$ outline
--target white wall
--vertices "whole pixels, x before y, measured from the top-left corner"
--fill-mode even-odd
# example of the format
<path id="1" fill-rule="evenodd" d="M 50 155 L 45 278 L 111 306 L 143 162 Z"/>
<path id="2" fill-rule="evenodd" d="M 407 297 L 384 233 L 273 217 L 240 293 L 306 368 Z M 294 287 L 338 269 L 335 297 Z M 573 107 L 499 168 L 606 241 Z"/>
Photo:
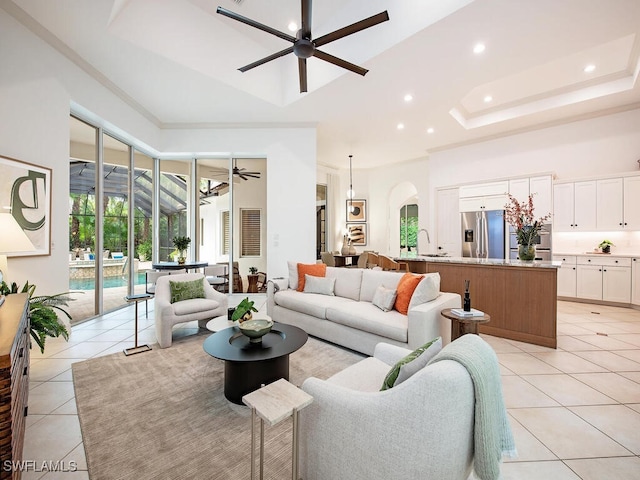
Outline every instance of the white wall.
<path id="1" fill-rule="evenodd" d="M 290 129 L 251 129 L 161 130 L 152 122 L 26 29 L 0 8 L 0 63 L 2 70 L 0 83 L 0 154 L 53 169 L 52 202 L 52 255 L 28 258 L 16 257 L 9 259 L 10 279 L 23 284 L 26 279 L 37 284 L 39 293 L 57 293 L 66 288 L 68 274 L 68 207 L 69 115 L 71 106 L 85 113 L 98 123 L 161 152 L 220 153 L 233 153 L 267 157 L 267 205 L 269 215 L 267 223 L 268 253 L 267 274 L 271 276 L 286 275 L 288 258 L 311 263 L 315 258 L 315 236 L 305 234 L 315 230 L 316 133 L 314 128 Z"/>

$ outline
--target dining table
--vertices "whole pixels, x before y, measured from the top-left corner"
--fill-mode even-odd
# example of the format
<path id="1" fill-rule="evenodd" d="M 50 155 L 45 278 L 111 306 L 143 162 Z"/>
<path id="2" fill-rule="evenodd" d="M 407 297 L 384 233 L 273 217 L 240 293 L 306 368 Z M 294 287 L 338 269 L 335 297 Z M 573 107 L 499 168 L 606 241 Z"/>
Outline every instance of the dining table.
<path id="1" fill-rule="evenodd" d="M 187 261 L 181 264 L 177 262 L 164 262 L 152 263 L 152 268 L 156 270 L 177 270 L 184 269 L 188 272 L 191 270 L 197 270 L 205 267 L 210 264 L 206 261 Z"/>

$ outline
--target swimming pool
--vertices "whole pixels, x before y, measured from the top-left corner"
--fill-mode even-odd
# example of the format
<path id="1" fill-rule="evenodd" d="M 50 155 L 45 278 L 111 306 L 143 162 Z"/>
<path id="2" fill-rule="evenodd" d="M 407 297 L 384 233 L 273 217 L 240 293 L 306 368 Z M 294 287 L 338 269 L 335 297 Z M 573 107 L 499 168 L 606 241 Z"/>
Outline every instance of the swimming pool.
<path id="1" fill-rule="evenodd" d="M 69 290 L 95 290 L 95 282 L 94 278 L 79 279 L 69 279 Z M 103 288 L 111 288 L 127 286 L 127 279 L 121 276 L 115 276 L 111 277 L 103 277 Z M 145 284 L 145 272 L 140 272 L 136 275 L 135 284 L 138 285 Z"/>

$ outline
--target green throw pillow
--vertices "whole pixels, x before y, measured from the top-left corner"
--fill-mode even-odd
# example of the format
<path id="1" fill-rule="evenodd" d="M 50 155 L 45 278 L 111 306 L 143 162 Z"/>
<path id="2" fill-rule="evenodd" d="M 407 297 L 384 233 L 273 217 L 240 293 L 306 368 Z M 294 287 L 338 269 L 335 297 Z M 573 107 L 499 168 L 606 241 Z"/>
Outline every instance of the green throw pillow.
<path id="1" fill-rule="evenodd" d="M 202 279 L 198 279 L 191 281 L 169 281 L 170 289 L 170 303 L 174 303 L 185 300 L 197 298 L 205 298 L 204 286 Z"/>
<path id="2" fill-rule="evenodd" d="M 442 349 L 442 341 L 441 336 L 425 344 L 412 352 L 403 358 L 394 365 L 386 376 L 382 386 L 381 391 L 389 389 L 401 383 L 426 366 L 429 361 Z"/>

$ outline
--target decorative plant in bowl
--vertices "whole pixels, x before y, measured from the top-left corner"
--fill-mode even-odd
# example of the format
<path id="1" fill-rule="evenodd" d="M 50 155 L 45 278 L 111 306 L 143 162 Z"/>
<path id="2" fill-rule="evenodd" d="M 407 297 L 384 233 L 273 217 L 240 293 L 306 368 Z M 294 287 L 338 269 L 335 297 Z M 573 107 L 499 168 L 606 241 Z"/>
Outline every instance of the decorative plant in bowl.
<path id="1" fill-rule="evenodd" d="M 175 236 L 173 239 L 173 243 L 176 249 L 180 252 L 180 256 L 178 258 L 178 264 L 184 264 L 186 260 L 186 251 L 191 241 L 190 237 L 184 236 Z"/>
<path id="2" fill-rule="evenodd" d="M 604 253 L 610 253 L 611 247 L 611 246 L 615 246 L 611 241 L 604 239 L 598 246 L 602 251 Z"/>
<path id="3" fill-rule="evenodd" d="M 244 322 L 252 319 L 252 312 L 256 312 L 258 311 L 254 306 L 255 302 L 250 300 L 247 297 L 241 301 L 235 309 L 230 320 L 234 321 L 238 321 L 240 324 Z"/>
<path id="4" fill-rule="evenodd" d="M 257 274 L 258 270 L 257 267 L 252 267 L 254 266 L 250 267 L 249 268 L 249 273 L 253 275 L 256 274 Z"/>

